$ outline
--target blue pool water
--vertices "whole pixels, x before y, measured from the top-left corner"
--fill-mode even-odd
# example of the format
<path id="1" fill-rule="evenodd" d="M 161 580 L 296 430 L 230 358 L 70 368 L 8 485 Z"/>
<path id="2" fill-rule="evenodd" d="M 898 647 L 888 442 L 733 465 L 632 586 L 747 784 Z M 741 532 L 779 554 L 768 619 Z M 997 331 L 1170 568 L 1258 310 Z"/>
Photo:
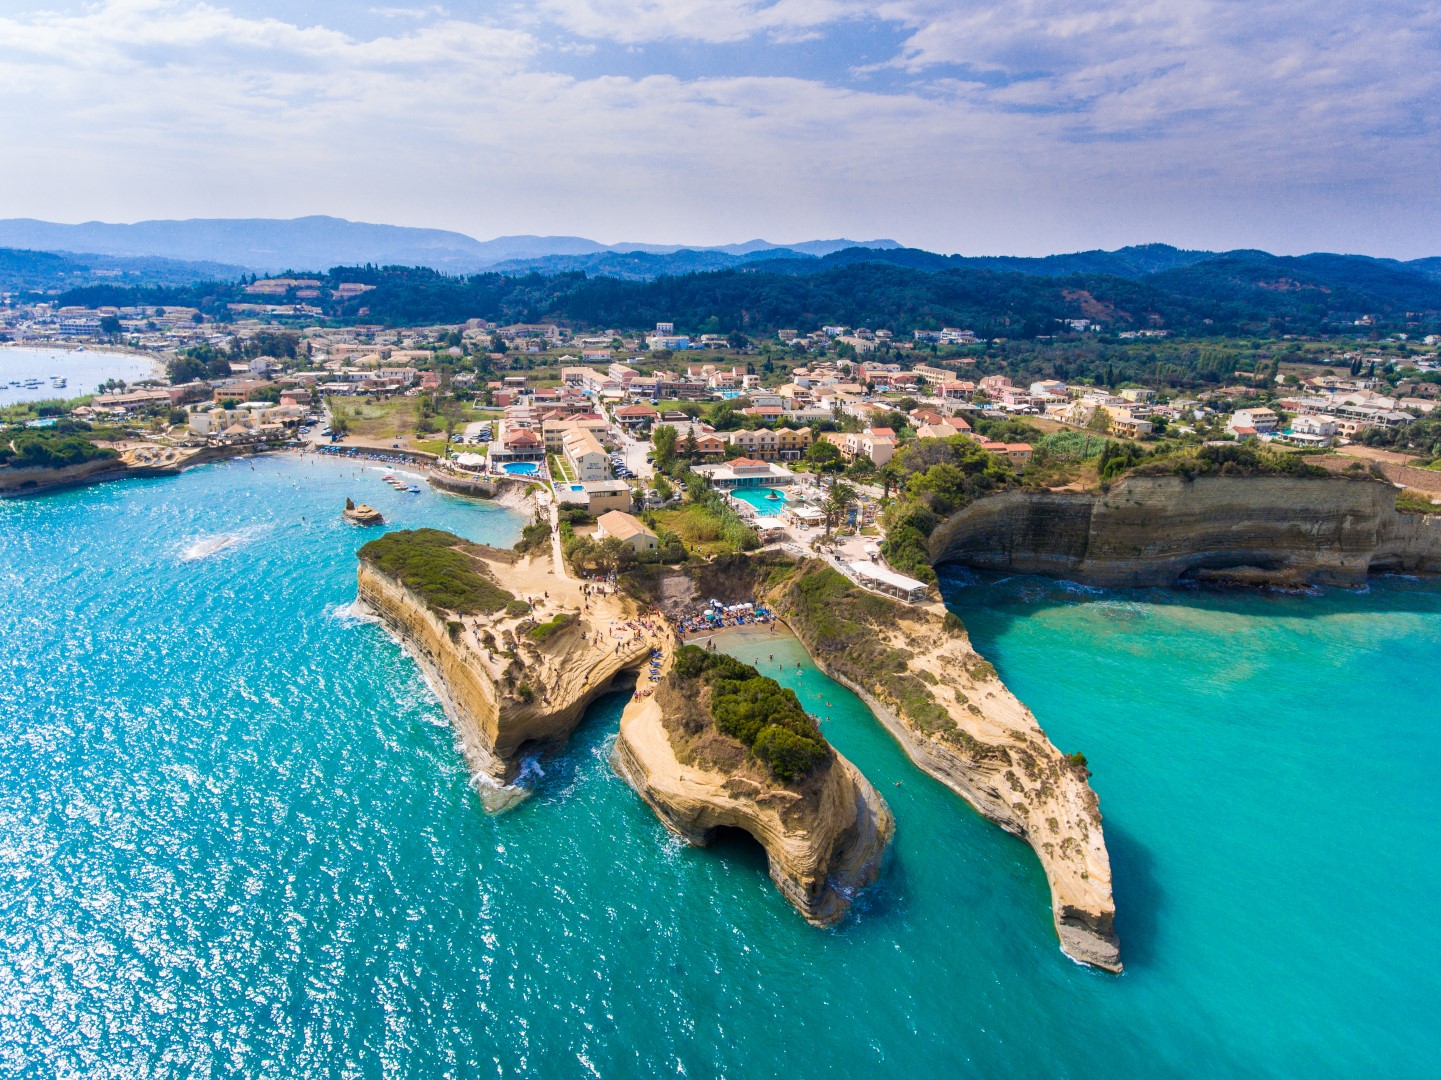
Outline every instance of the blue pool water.
<path id="1" fill-rule="evenodd" d="M 537 464 L 532 462 L 511 462 L 502 464 L 502 469 L 506 472 L 513 475 L 519 475 L 532 476 L 537 474 L 539 468 Z"/>
<path id="2" fill-rule="evenodd" d="M 778 488 L 760 487 L 734 489 L 730 494 L 754 508 L 758 516 L 776 516 L 781 513 L 786 503 L 786 497 L 784 491 Z"/>
<path id="3" fill-rule="evenodd" d="M 338 521 L 346 495 L 377 505 L 394 526 L 433 525 L 500 544 L 517 537 L 522 516 L 430 492 L 402 496 L 353 463 L 274 458 L 0 504 L 0 1075 L 536 1076 L 1432 1076 L 1441 1039 L 1433 1014 L 1441 961 L 1430 915 L 1439 881 L 1434 665 L 1441 636 L 1441 590 L 1405 580 L 1312 597 L 1170 593 L 1098 594 L 1031 580 L 949 579 L 948 594 L 977 640 L 1063 748 L 1088 754 L 1113 853 L 1125 975 L 1079 969 L 1057 951 L 1043 877 L 1027 847 L 984 822 L 913 766 L 855 698 L 816 671 L 789 638 L 721 638 L 797 691 L 833 741 L 889 799 L 899 826 L 890 867 L 839 928 L 808 928 L 779 897 L 753 844 L 693 850 L 676 844 L 606 762 L 623 699 L 597 702 L 566 753 L 543 760 L 534 798 L 502 817 L 483 814 L 438 704 L 396 644 L 352 613 L 356 547 L 375 534 Z"/>

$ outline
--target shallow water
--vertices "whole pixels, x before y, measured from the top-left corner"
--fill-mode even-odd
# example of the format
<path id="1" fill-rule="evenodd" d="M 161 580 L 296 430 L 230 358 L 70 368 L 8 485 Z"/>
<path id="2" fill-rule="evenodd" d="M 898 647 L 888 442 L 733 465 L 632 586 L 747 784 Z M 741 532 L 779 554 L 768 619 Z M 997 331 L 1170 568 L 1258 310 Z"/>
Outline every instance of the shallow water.
<path id="1" fill-rule="evenodd" d="M 1433 586 L 1381 583 L 1367 596 L 1086 595 L 1035 582 L 955 583 L 950 593 L 981 645 L 1062 746 L 1089 754 L 1115 860 L 1126 975 L 1116 978 L 1074 966 L 1056 948 L 1043 877 L 1031 853 L 915 770 L 855 697 L 813 670 L 794 641 L 732 638 L 734 649 L 792 687 L 891 803 L 899 828 L 889 869 L 839 928 L 812 930 L 780 898 L 753 843 L 697 851 L 676 844 L 606 762 L 623 699 L 597 702 L 566 753 L 543 760 L 535 796 L 501 817 L 483 814 L 440 710 L 410 661 L 377 627 L 353 617 L 355 549 L 370 534 L 338 521 L 346 495 L 377 505 L 396 526 L 433 525 L 508 544 L 523 518 L 479 503 L 394 492 L 357 465 L 274 458 L 0 504 L 0 1072 L 22 1075 L 279 1076 L 944 1074 L 1094 1076 L 1426 1074 L 1434 1061 L 1437 952 L 1424 904 L 1437 893 L 1435 785 L 1425 770 L 1438 745 L 1424 664 L 1435 661 L 1441 601 Z"/>

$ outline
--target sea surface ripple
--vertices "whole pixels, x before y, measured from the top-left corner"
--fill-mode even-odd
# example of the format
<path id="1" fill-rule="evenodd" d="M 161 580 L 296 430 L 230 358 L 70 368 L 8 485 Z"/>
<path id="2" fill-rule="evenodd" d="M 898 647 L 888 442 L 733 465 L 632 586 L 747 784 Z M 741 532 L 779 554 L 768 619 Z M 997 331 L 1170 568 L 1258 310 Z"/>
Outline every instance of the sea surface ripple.
<path id="1" fill-rule="evenodd" d="M 1430 909 L 1438 892 L 1435 675 L 1441 596 L 1429 583 L 1379 582 L 1369 593 L 1290 597 L 1088 593 L 1027 579 L 953 579 L 947 593 L 983 647 L 1064 750 L 1084 749 L 1095 771 L 1113 854 L 1126 973 L 1118 978 L 1073 966 L 1057 950 L 1043 877 L 1031 853 L 913 768 L 855 698 L 821 675 L 788 640 L 734 646 L 794 689 L 893 805 L 899 832 L 888 871 L 839 928 L 812 930 L 779 899 L 753 843 L 690 850 L 673 840 L 606 763 L 623 699 L 599 701 L 566 751 L 541 761 L 536 795 L 510 814 L 484 814 L 440 709 L 411 662 L 377 625 L 353 616 L 355 549 L 371 534 L 338 521 L 346 495 L 378 505 L 393 528 L 432 524 L 484 542 L 511 543 L 524 518 L 483 503 L 390 491 L 370 468 L 278 457 L 0 504 L 0 1075 L 74 1077 L 317 1077 L 930 1075 L 1095 1077 L 1431 1075 L 1440 1037 L 1432 1015 L 1440 966 Z"/>

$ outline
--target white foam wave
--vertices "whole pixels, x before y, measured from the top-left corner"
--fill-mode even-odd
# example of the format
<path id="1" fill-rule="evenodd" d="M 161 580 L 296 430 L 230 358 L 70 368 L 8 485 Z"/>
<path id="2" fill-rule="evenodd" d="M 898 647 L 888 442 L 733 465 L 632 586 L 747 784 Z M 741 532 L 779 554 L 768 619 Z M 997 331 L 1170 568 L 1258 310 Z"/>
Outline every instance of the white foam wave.
<path id="1" fill-rule="evenodd" d="M 196 538 L 181 548 L 178 558 L 184 562 L 197 561 L 212 557 L 232 548 L 248 543 L 257 538 L 266 529 L 260 528 L 252 528 L 246 530 L 218 533 Z"/>
<path id="2" fill-rule="evenodd" d="M 348 625 L 369 624 L 378 624 L 380 620 L 356 599 L 350 602 L 327 605 L 324 609 L 324 616 Z"/>

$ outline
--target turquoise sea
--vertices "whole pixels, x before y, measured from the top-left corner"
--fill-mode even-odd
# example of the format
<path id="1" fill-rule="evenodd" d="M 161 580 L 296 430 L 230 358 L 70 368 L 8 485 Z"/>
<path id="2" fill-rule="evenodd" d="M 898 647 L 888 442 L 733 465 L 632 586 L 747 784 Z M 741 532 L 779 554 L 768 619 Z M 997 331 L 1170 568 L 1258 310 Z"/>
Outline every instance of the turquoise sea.
<path id="1" fill-rule="evenodd" d="M 544 760 L 535 797 L 501 817 L 482 813 L 441 712 L 410 661 L 377 627 L 352 617 L 355 549 L 367 535 L 337 519 L 346 494 L 377 504 L 397 527 L 430 524 L 501 544 L 518 535 L 517 514 L 444 496 L 396 494 L 354 464 L 274 458 L 0 504 L 0 1074 L 8 1076 L 282 1077 L 935 1075 L 1096 1077 L 1434 1075 L 1441 1036 L 1434 1014 L 1441 960 L 1430 907 L 1441 888 L 1435 664 L 1441 639 L 1441 586 L 1401 580 L 1306 597 L 1171 592 L 1097 593 L 1034 579 L 949 578 L 946 591 L 978 643 L 1063 749 L 1089 756 L 1113 854 L 1126 973 L 1118 978 L 1074 966 L 1056 948 L 1043 878 L 1031 853 L 914 769 L 856 699 L 813 670 L 790 640 L 733 640 L 735 650 L 792 686 L 893 805 L 899 830 L 888 872 L 837 929 L 810 929 L 778 898 L 754 844 L 695 851 L 675 844 L 606 763 L 622 699 L 597 702 L 567 753 Z"/>

